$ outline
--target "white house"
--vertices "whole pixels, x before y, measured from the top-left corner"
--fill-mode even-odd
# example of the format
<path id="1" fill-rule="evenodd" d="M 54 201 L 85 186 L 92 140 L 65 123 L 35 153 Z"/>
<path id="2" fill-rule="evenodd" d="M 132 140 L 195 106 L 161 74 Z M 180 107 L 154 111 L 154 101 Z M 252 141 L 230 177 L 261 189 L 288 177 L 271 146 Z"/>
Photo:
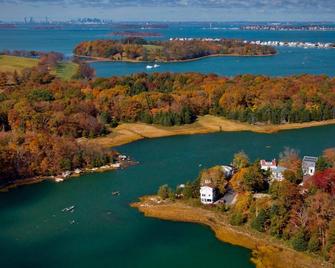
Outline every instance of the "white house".
<path id="1" fill-rule="evenodd" d="M 266 171 L 268 170 L 272 170 L 277 168 L 277 166 L 276 159 L 271 160 L 273 161 L 260 160 L 260 163 L 261 169 Z"/>
<path id="2" fill-rule="evenodd" d="M 215 188 L 208 186 L 202 186 L 200 189 L 200 197 L 201 203 L 206 204 L 213 204 L 216 200 L 216 194 L 217 196 L 216 190 Z"/>
<path id="3" fill-rule="evenodd" d="M 304 156 L 302 163 L 302 167 L 303 175 L 306 176 L 313 176 L 315 174 L 316 168 L 316 163 L 318 159 L 317 157 L 308 156 Z"/>
<path id="4" fill-rule="evenodd" d="M 276 159 L 271 160 L 273 161 L 260 160 L 260 165 L 262 170 L 267 171 L 271 171 L 271 179 L 280 181 L 284 179 L 284 174 L 283 174 L 286 169 L 286 168 L 281 166 L 277 166 L 277 164 Z"/>

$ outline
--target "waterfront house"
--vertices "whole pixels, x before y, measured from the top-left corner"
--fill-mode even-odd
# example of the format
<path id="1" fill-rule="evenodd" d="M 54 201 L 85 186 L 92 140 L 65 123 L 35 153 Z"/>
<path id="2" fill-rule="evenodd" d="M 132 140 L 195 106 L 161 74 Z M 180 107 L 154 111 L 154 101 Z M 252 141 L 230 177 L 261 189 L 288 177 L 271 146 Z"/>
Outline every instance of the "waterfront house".
<path id="1" fill-rule="evenodd" d="M 273 180 L 277 180 L 280 181 L 284 179 L 284 172 L 286 169 L 286 168 L 281 166 L 277 166 L 277 164 L 276 159 L 271 160 L 273 161 L 260 160 L 260 165 L 262 170 L 271 172 L 271 177 L 269 177 Z"/>
<path id="2" fill-rule="evenodd" d="M 206 204 L 212 204 L 216 201 L 217 197 L 217 190 L 213 187 L 209 186 L 205 185 L 207 186 L 202 186 L 200 189 L 200 197 L 201 203 Z"/>
<path id="3" fill-rule="evenodd" d="M 284 179 L 284 171 L 287 170 L 286 168 L 281 166 L 277 166 L 276 168 L 271 169 L 272 174 L 271 175 L 271 179 L 280 181 Z"/>
<path id="4" fill-rule="evenodd" d="M 268 170 L 272 170 L 276 168 L 277 168 L 277 166 L 276 159 L 271 160 L 273 161 L 260 160 L 260 165 L 262 170 L 266 171 Z"/>
<path id="5" fill-rule="evenodd" d="M 231 166 L 226 165 L 222 165 L 221 167 L 225 177 L 226 178 L 228 179 L 232 177 L 234 173 L 234 168 Z"/>
<path id="6" fill-rule="evenodd" d="M 317 157 L 309 156 L 304 156 L 303 159 L 302 163 L 302 167 L 303 175 L 306 176 L 313 176 L 315 174 L 316 168 L 316 163 L 318 159 Z"/>

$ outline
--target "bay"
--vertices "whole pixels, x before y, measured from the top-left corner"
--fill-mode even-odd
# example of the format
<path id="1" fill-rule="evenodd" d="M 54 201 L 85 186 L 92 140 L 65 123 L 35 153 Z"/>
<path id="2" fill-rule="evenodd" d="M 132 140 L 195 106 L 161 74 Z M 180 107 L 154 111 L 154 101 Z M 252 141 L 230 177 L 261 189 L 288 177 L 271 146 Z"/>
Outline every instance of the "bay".
<path id="1" fill-rule="evenodd" d="M 334 63 L 335 59 L 335 49 L 278 48 L 279 54 L 272 57 L 222 57 L 208 58 L 196 61 L 180 63 L 166 63 L 151 71 L 164 72 L 190 72 L 213 73 L 228 76 L 248 73 L 275 76 L 304 74 L 302 73 L 334 75 L 335 71 Z M 75 45 L 82 41 L 99 39 L 118 38 L 110 35 L 114 31 L 124 31 L 114 25 L 94 27 L 90 26 L 67 26 L 63 29 L 39 30 L 26 26 L 20 26 L 15 29 L 0 29 L 0 49 L 18 49 L 52 51 L 59 51 L 71 57 Z M 208 23 L 170 23 L 167 29 L 129 29 L 133 31 L 143 31 L 161 33 L 161 38 L 149 38 L 155 40 L 176 37 L 187 37 L 236 38 L 246 40 L 266 40 L 316 42 L 335 42 L 335 31 L 247 31 L 235 30 L 240 25 L 236 23 L 214 23 L 211 30 Z M 91 64 L 97 71 L 98 76 L 128 75 L 132 73 L 147 72 L 146 63 L 104 62 Z"/>
<path id="2" fill-rule="evenodd" d="M 335 125 L 315 128 L 281 132 L 274 134 L 257 134 L 249 132 L 218 133 L 203 135 L 181 136 L 144 140 L 122 146 L 118 150 L 140 161 L 140 165 L 114 172 L 87 175 L 61 183 L 44 182 L 40 184 L 22 187 L 0 195 L 0 250 L 2 254 L 2 267 L 164 267 L 201 267 L 222 264 L 223 267 L 252 267 L 249 250 L 224 243 L 217 240 L 209 229 L 199 225 L 170 222 L 146 218 L 135 209 L 129 207 L 129 203 L 136 201 L 139 196 L 155 193 L 159 185 L 167 183 L 172 186 L 194 179 L 202 168 L 230 162 L 235 152 L 243 150 L 253 159 L 260 157 L 271 159 L 278 156 L 285 146 L 296 148 L 304 155 L 319 155 L 324 148 L 335 146 Z M 72 205 L 76 206 L 73 213 L 60 211 L 64 208 Z M 116 197 L 112 195 L 112 191 L 120 191 L 120 196 Z"/>

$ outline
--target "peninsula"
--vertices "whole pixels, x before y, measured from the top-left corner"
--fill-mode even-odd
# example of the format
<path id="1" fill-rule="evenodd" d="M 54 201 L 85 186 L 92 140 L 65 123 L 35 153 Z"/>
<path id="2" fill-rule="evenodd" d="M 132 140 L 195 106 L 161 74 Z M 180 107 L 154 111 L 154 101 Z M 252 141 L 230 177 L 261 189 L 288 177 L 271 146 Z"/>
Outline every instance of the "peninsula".
<path id="1" fill-rule="evenodd" d="M 76 79 L 61 79 L 53 73 L 53 66 L 57 64 L 56 55 L 48 54 L 43 56 L 35 67 L 24 69 L 20 72 L 0 72 L 0 149 L 0 182 L 5 184 L 9 181 L 29 179 L 33 177 L 56 176 L 64 172 L 76 169 L 96 168 L 110 163 L 112 158 L 107 154 L 110 147 L 145 138 L 223 131 L 237 131 L 246 130 L 269 133 L 286 129 L 334 124 L 334 79 L 326 76 L 307 75 L 275 78 L 261 76 L 243 75 L 232 78 L 192 73 L 181 74 L 161 73 L 147 74 L 143 73 L 123 77 L 93 78 L 89 66 L 79 63 Z"/>
<path id="2" fill-rule="evenodd" d="M 334 224 L 335 220 L 334 201 L 334 191 L 332 183 L 335 179 L 335 148 L 326 149 L 321 156 L 304 156 L 302 160 L 295 149 L 286 148 L 279 156 L 279 160 L 259 160 L 252 163 L 243 151 L 236 153 L 231 165 L 220 165 L 207 169 L 202 170 L 197 179 L 177 186 L 175 190 L 166 185 L 160 187 L 156 196 L 148 196 L 141 198 L 139 202 L 131 204 L 147 216 L 168 220 L 198 223 L 209 226 L 215 233 L 218 238 L 226 242 L 252 249 L 252 261 L 259 267 L 292 267 L 296 268 L 309 267 L 331 267 L 335 261 L 334 256 L 335 245 L 334 240 Z"/>
<path id="3" fill-rule="evenodd" d="M 187 38 L 170 39 L 169 41 L 147 41 L 144 39 L 136 37 L 129 37 L 121 40 L 99 40 L 82 42 L 75 47 L 74 54 L 79 57 L 83 57 L 98 60 L 123 61 L 144 62 L 174 62 L 198 59 L 209 56 L 265 56 L 274 55 L 277 51 L 272 47 L 245 43 L 241 40 L 229 39 L 213 39 L 205 38 L 201 39 Z"/>

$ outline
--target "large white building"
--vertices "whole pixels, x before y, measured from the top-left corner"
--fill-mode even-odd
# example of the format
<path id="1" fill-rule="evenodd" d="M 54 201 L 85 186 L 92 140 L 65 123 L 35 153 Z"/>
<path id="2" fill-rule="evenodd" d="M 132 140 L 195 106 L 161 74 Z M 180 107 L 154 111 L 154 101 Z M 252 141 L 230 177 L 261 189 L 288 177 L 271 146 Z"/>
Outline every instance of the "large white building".
<path id="1" fill-rule="evenodd" d="M 208 186 L 202 186 L 200 189 L 200 197 L 201 203 L 206 204 L 212 204 L 216 201 L 217 193 L 215 188 Z"/>
<path id="2" fill-rule="evenodd" d="M 302 163 L 302 167 L 303 175 L 306 176 L 313 176 L 315 173 L 316 169 L 316 165 L 318 158 L 316 157 L 308 156 L 304 156 Z"/>

